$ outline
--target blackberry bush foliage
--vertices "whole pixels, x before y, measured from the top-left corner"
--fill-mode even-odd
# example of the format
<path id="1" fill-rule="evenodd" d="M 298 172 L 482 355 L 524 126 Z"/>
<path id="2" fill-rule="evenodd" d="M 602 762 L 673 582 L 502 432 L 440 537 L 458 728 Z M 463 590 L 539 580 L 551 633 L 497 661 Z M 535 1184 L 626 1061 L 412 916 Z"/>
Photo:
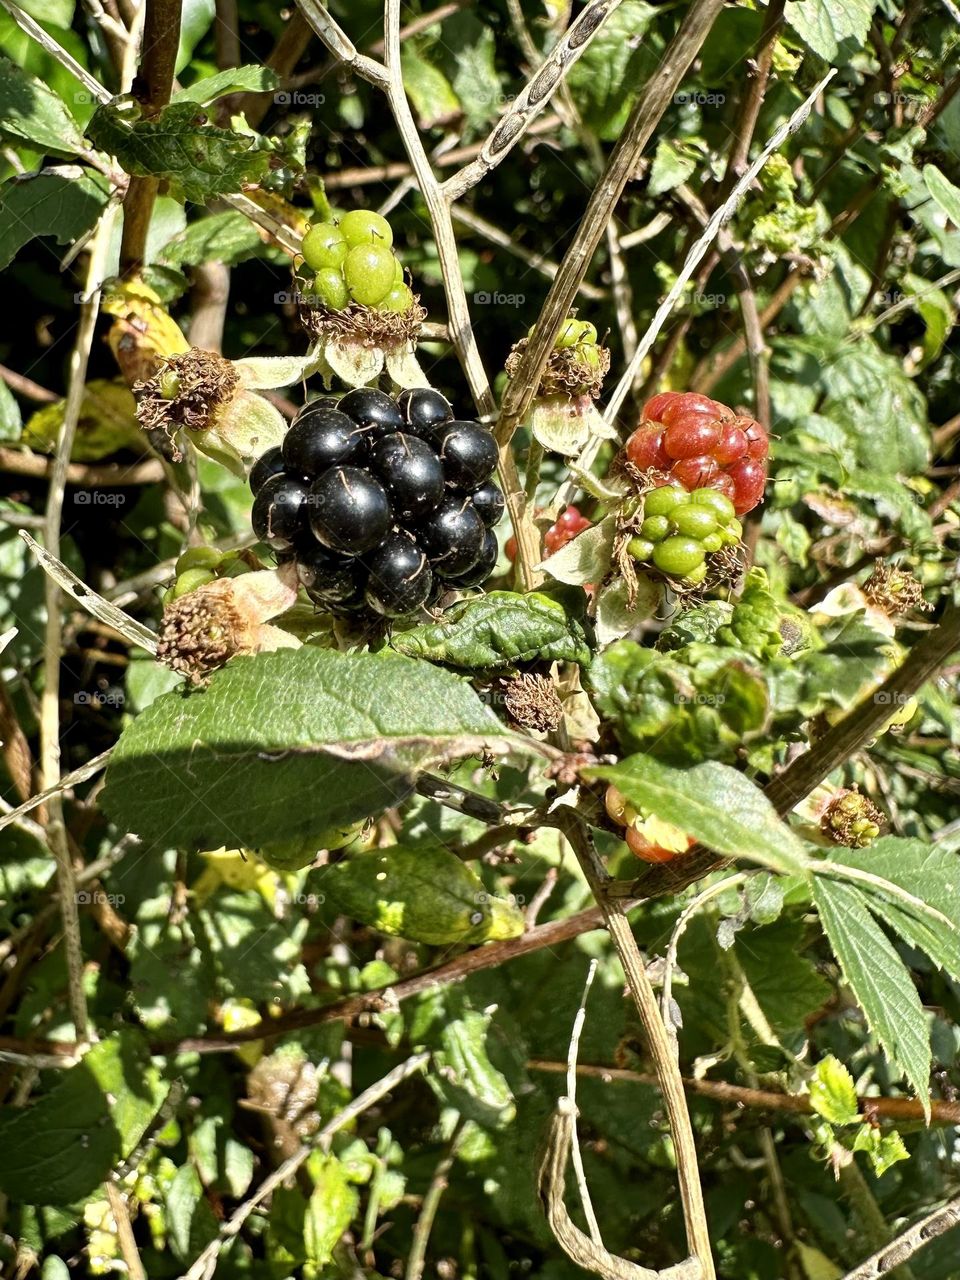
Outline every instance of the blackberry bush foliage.
<path id="1" fill-rule="evenodd" d="M 0 257 L 15 304 L 0 322 L 0 1269 L 9 1276 L 350 1280 L 576 1280 L 585 1275 L 769 1280 L 960 1279 L 960 920 L 957 302 L 960 253 L 960 31 L 951 4 L 586 0 L 571 5 L 303 4 L 9 4 L 0 27 Z"/>

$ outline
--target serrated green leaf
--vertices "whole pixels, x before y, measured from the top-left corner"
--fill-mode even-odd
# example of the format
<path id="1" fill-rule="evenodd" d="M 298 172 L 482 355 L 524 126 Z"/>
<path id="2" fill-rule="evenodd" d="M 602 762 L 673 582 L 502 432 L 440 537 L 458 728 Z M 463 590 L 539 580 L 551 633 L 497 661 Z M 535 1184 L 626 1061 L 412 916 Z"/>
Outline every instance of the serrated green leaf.
<path id="1" fill-rule="evenodd" d="M 804 930 L 799 922 L 784 917 L 772 924 L 764 927 L 739 931 L 735 940 L 738 961 L 765 1016 L 776 1033 L 782 1037 L 792 1037 L 807 1018 L 825 1005 L 831 994 L 831 986 L 818 972 L 813 962 L 803 954 Z"/>
<path id="2" fill-rule="evenodd" d="M 865 1122 L 859 1129 L 854 1139 L 852 1150 L 865 1152 L 870 1160 L 873 1172 L 876 1177 L 881 1177 L 896 1163 L 910 1158 L 910 1154 L 897 1130 L 882 1134 L 878 1128 Z"/>
<path id="3" fill-rule="evenodd" d="M 921 1003 L 909 971 L 886 936 L 870 914 L 866 897 L 858 888 L 819 877 L 814 880 L 813 895 L 824 930 L 838 960 L 844 977 L 865 1016 L 869 1028 L 876 1037 L 892 1066 L 903 1073 L 917 1094 L 927 1115 L 929 1111 L 929 1080 L 931 1053 L 926 1021 Z"/>
<path id="4" fill-rule="evenodd" d="M 25 71 L 7 58 L 0 56 L 0 133 L 20 138 L 39 151 L 51 152 L 57 155 L 74 155 L 84 150 L 83 136 L 67 106 L 57 94 L 40 80 Z"/>
<path id="5" fill-rule="evenodd" d="M 213 1212 L 205 1197 L 199 1175 L 191 1163 L 185 1163 L 177 1170 L 170 1184 L 165 1188 L 164 1203 L 166 1228 L 172 1253 L 182 1263 L 190 1263 L 218 1233 L 218 1224 Z"/>
<path id="6" fill-rule="evenodd" d="M 203 691 L 163 694 L 124 730 L 108 769 L 102 805 L 121 828 L 141 834 L 148 842 L 204 849 L 250 847 L 310 837 L 331 826 L 343 826 L 381 811 L 409 795 L 418 769 L 475 752 L 484 744 L 521 745 L 461 679 L 439 668 L 392 655 L 346 654 L 304 648 L 235 659 Z"/>
<path id="7" fill-rule="evenodd" d="M 923 952 L 955 979 L 960 980 L 960 861 L 956 854 L 918 840 L 888 836 L 877 840 L 866 850 L 840 849 L 830 860 L 840 866 L 847 866 L 876 876 L 936 909 L 952 923 L 948 924 L 920 912 L 893 889 L 886 891 L 880 886 L 857 884 L 871 911 L 886 922 L 906 941 Z"/>
<path id="8" fill-rule="evenodd" d="M 125 171 L 138 176 L 165 178 L 188 200 L 203 204 L 214 195 L 238 192 L 246 184 L 258 181 L 267 172 L 268 152 L 259 148 L 257 136 L 217 127 L 208 122 L 201 108 L 190 102 L 172 103 L 155 119 L 143 120 L 134 103 L 119 101 L 100 106 L 90 122 L 87 132 L 96 146 L 116 156 Z"/>
<path id="9" fill-rule="evenodd" d="M 9 265 L 21 248 L 36 237 L 52 235 L 60 245 L 70 243 L 88 231 L 96 221 L 106 204 L 107 196 L 103 180 L 78 167 L 71 167 L 55 171 L 49 170 L 32 177 L 12 180 L 0 188 L 0 269 Z"/>
<path id="10" fill-rule="evenodd" d="M 206 106 L 220 97 L 243 92 L 271 92 L 277 89 L 279 80 L 275 72 L 268 67 L 257 65 L 246 65 L 228 69 L 211 76 L 203 78 L 173 94 L 172 101 L 176 103 L 187 101 Z"/>
<path id="11" fill-rule="evenodd" d="M 864 43 L 877 0 L 791 0 L 786 6 L 786 20 L 812 50 L 828 63 L 837 57 L 841 41 L 852 40 L 859 46 Z"/>
<path id="12" fill-rule="evenodd" d="M 393 635 L 392 646 L 400 653 L 469 669 L 498 668 L 536 661 L 568 661 L 583 664 L 590 662 L 591 655 L 583 625 L 584 599 L 582 592 L 551 595 L 541 592 L 522 594 L 505 591 L 494 591 L 475 599 L 462 601 L 449 608 L 438 622 L 419 626 Z"/>
<path id="13" fill-rule="evenodd" d="M 847 1067 L 832 1055 L 828 1055 L 817 1064 L 809 1088 L 811 1104 L 816 1112 L 832 1124 L 845 1125 L 854 1123 L 859 1118 L 859 1106 L 853 1079 Z"/>
<path id="14" fill-rule="evenodd" d="M 338 910 L 385 933 L 435 945 L 454 943 L 473 943 L 519 936 L 524 930 L 524 915 L 515 905 L 487 893 L 477 873 L 452 852 L 442 847 L 397 847 L 360 853 L 314 873 L 309 881 L 331 899 Z"/>
<path id="15" fill-rule="evenodd" d="M 613 783 L 631 803 L 680 827 L 706 846 L 727 857 L 744 859 L 786 874 L 805 874 L 809 865 L 800 839 L 781 819 L 761 791 L 741 773 L 728 766 L 708 761 L 685 770 L 671 767 L 641 753 L 609 766 L 591 766 L 584 770 L 584 776 L 600 778 Z"/>
<path id="16" fill-rule="evenodd" d="M 99 1041 L 77 1065 L 63 1072 L 52 1088 L 30 1107 L 0 1107 L 0 1146 L 5 1154 L 0 1165 L 0 1187 L 12 1200 L 38 1205 L 69 1204 L 91 1194 L 118 1160 L 131 1152 L 162 1103 L 168 1087 L 151 1061 L 144 1041 L 136 1032 L 124 1032 Z"/>

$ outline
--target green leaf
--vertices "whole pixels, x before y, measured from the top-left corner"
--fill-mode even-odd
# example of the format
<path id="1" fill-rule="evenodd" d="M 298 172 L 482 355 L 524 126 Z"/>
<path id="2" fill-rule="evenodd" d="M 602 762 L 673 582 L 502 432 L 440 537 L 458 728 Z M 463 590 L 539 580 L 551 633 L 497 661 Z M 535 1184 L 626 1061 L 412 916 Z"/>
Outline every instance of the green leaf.
<path id="1" fill-rule="evenodd" d="M 799 921 L 782 918 L 770 926 L 740 931 L 736 936 L 737 958 L 763 1012 L 776 1033 L 786 1039 L 794 1037 L 807 1018 L 825 1005 L 832 994 L 831 986 L 818 972 L 813 962 L 804 954 L 805 932 Z"/>
<path id="2" fill-rule="evenodd" d="M 892 1066 L 902 1072 L 917 1094 L 927 1115 L 929 1111 L 929 1080 L 931 1053 L 925 1015 L 910 973 L 893 946 L 870 914 L 866 897 L 858 888 L 818 877 L 814 879 L 813 894 L 824 930 L 837 958 L 845 980 L 863 1012 L 868 1026 L 879 1042 Z"/>
<path id="3" fill-rule="evenodd" d="M 215 195 L 237 192 L 246 184 L 258 181 L 266 172 L 269 154 L 260 148 L 258 136 L 220 128 L 208 123 L 202 109 L 192 102 L 172 103 L 156 119 L 140 120 L 138 105 L 122 100 L 100 106 L 90 122 L 87 132 L 96 146 L 114 155 L 126 171 L 134 175 L 166 178 L 184 198 L 202 204 Z"/>
<path id="4" fill-rule="evenodd" d="M 435 945 L 451 943 L 473 943 L 520 936 L 524 928 L 524 917 L 516 906 L 487 893 L 477 873 L 448 849 L 395 846 L 359 854 L 315 872 L 310 882 L 319 885 L 338 910 L 385 933 Z"/>
<path id="5" fill-rule="evenodd" d="M 70 1204 L 87 1196 L 102 1182 L 117 1161 L 131 1153 L 162 1103 L 168 1087 L 151 1061 L 145 1042 L 136 1032 L 125 1032 L 97 1042 L 77 1065 L 62 1072 L 53 1087 L 30 1107 L 0 1107 L 0 1146 L 5 1154 L 0 1166 L 0 1188 L 13 1200 L 38 1205 Z"/>
<path id="6" fill-rule="evenodd" d="M 448 79 L 441 70 L 430 61 L 424 51 L 423 42 L 408 40 L 403 45 L 401 59 L 404 86 L 416 112 L 420 127 L 424 129 L 451 122 L 462 114 L 461 103 Z"/>
<path id="7" fill-rule="evenodd" d="M 265 249 L 256 225 L 239 212 L 230 210 L 203 217 L 167 242 L 160 253 L 159 262 L 178 268 L 214 261 L 235 265 L 256 255 Z"/>
<path id="8" fill-rule="evenodd" d="M 73 242 L 91 228 L 104 208 L 107 198 L 104 181 L 77 167 L 45 171 L 33 177 L 12 180 L 0 188 L 0 269 L 8 266 L 22 247 L 38 236 L 55 235 L 57 243 L 63 245 Z"/>
<path id="9" fill-rule="evenodd" d="M 478 129 L 493 118 L 506 104 L 496 66 L 496 38 L 493 28 L 483 23 L 472 13 L 460 12 L 444 23 L 443 34 L 445 48 L 451 50 L 454 67 L 451 78 L 452 86 L 469 125 Z"/>
<path id="10" fill-rule="evenodd" d="M 851 448 L 863 467 L 888 474 L 915 474 L 927 465 L 929 450 L 926 406 L 922 394 L 904 372 L 901 359 L 881 350 L 873 340 L 862 338 L 854 346 L 842 345 L 822 365 L 822 384 L 827 396 L 819 412 L 845 426 Z"/>
<path id="11" fill-rule="evenodd" d="M 550 595 L 539 591 L 523 595 L 506 591 L 493 591 L 475 599 L 461 601 L 447 609 L 439 621 L 394 634 L 391 642 L 394 649 L 403 654 L 470 669 L 506 667 L 536 661 L 567 661 L 586 664 L 591 658 L 583 623 L 585 597 L 581 591 Z"/>
<path id="12" fill-rule="evenodd" d="M 606 141 L 615 138 L 627 120 L 636 93 L 655 68 L 661 46 L 659 39 L 649 37 L 649 29 L 658 11 L 644 0 L 626 0 L 608 18 L 580 59 L 570 70 L 567 80 L 586 123 Z"/>
<path id="13" fill-rule="evenodd" d="M 278 88 L 279 80 L 275 72 L 267 67 L 258 65 L 246 65 L 228 69 L 214 75 L 203 78 L 173 94 L 172 101 L 176 103 L 187 101 L 202 105 L 207 105 L 224 96 L 244 92 L 272 92 Z"/>
<path id="14" fill-rule="evenodd" d="M 512 1093 L 506 1079 L 489 1059 L 486 1042 L 493 1015 L 491 1011 L 468 1010 L 459 1018 L 446 1024 L 441 1034 L 442 1047 L 433 1053 L 433 1063 L 437 1073 L 431 1072 L 428 1079 L 443 1100 L 455 1108 L 464 1116 L 488 1128 L 498 1128 L 508 1125 L 515 1117 L 516 1109 Z"/>
<path id="15" fill-rule="evenodd" d="M 854 1139 L 852 1150 L 866 1152 L 870 1160 L 873 1172 L 876 1177 L 881 1177 L 896 1163 L 910 1158 L 910 1154 L 899 1133 L 895 1130 L 882 1134 L 878 1128 L 865 1122 L 859 1129 Z"/>
<path id="16" fill-rule="evenodd" d="M 473 753 L 490 743 L 503 749 L 526 742 L 509 734 L 468 685 L 442 669 L 400 657 L 340 653 L 304 648 L 235 659 L 204 690 L 162 695 L 126 728 L 114 751 L 102 799 L 105 809 L 123 830 L 135 831 L 151 842 L 204 849 L 250 847 L 310 837 L 331 826 L 342 826 L 379 812 L 409 795 L 418 769 Z"/>
<path id="17" fill-rule="evenodd" d="M 38 151 L 52 152 L 58 155 L 74 155 L 84 150 L 83 136 L 68 108 L 59 96 L 45 84 L 5 57 L 0 57 L 0 133 L 20 138 Z"/>
<path id="18" fill-rule="evenodd" d="M 678 186 L 689 178 L 696 168 L 696 161 L 693 156 L 683 153 L 668 141 L 662 140 L 658 144 L 651 167 L 647 193 L 651 196 L 662 195 Z"/>
<path id="19" fill-rule="evenodd" d="M 891 890 L 858 881 L 858 887 L 873 914 L 886 922 L 909 944 L 924 952 L 953 978 L 960 980 L 960 861 L 956 854 L 917 839 L 904 839 L 890 836 L 881 838 L 863 851 L 842 849 L 830 857 L 834 864 L 868 873 L 890 883 Z M 912 897 L 917 898 L 947 917 L 948 924 L 920 911 L 896 891 L 897 887 Z"/>
<path id="20" fill-rule="evenodd" d="M 612 782 L 632 804 L 682 828 L 706 846 L 727 857 L 744 859 L 786 874 L 804 874 L 809 866 L 801 840 L 781 819 L 759 788 L 734 768 L 710 761 L 687 769 L 675 769 L 641 753 L 610 766 L 592 766 L 583 770 L 584 775 Z"/>
<path id="21" fill-rule="evenodd" d="M 218 1234 L 218 1224 L 213 1212 L 205 1197 L 199 1176 L 192 1164 L 184 1163 L 176 1172 L 172 1180 L 165 1190 L 164 1203 L 166 1228 L 172 1253 L 182 1263 L 190 1263 Z"/>
<path id="22" fill-rule="evenodd" d="M 811 1103 L 815 1111 L 832 1124 L 843 1125 L 855 1123 L 859 1116 L 859 1107 L 854 1081 L 847 1067 L 832 1055 L 828 1055 L 817 1064 L 809 1088 Z"/>
<path id="23" fill-rule="evenodd" d="M 19 438 L 22 423 L 22 419 L 19 405 L 16 399 L 5 382 L 0 382 L 0 441 L 15 440 Z"/>
<path id="24" fill-rule="evenodd" d="M 826 61 L 830 62 L 836 59 L 841 42 L 850 40 L 861 46 L 865 41 L 877 0 L 791 0 L 786 6 L 786 20 L 813 51 Z"/>
<path id="25" fill-rule="evenodd" d="M 351 1184 L 344 1168 L 334 1155 L 322 1156 L 318 1154 L 311 1158 L 308 1168 L 316 1184 L 307 1205 L 304 1221 L 304 1241 L 307 1262 L 324 1267 L 331 1260 L 334 1248 L 348 1227 L 359 1206 L 359 1194 Z"/>
<path id="26" fill-rule="evenodd" d="M 935 166 L 931 164 L 926 164 L 923 169 L 923 179 L 929 193 L 950 220 L 956 227 L 960 227 L 960 188 L 953 183 Z"/>

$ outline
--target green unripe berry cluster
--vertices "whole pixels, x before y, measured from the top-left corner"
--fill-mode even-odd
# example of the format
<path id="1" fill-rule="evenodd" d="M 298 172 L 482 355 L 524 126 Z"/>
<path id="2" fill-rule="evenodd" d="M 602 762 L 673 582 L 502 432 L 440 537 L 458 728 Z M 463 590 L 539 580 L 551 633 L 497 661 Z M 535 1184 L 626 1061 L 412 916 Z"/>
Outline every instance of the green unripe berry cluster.
<path id="1" fill-rule="evenodd" d="M 735 515 L 733 503 L 719 491 L 703 488 L 689 492 L 678 485 L 669 484 L 648 493 L 644 500 L 643 519 L 638 533 L 629 542 L 628 551 L 636 561 L 652 565 L 667 576 L 678 579 L 686 586 L 697 586 L 707 575 L 707 556 L 726 546 L 738 543 L 742 535 L 742 525 Z"/>
<path id="2" fill-rule="evenodd" d="M 247 571 L 248 566 L 236 552 L 225 553 L 213 547 L 200 546 L 187 549 L 177 560 L 174 581 L 163 594 L 162 601 L 166 605 L 213 581 L 218 577 L 233 577 Z"/>
<path id="3" fill-rule="evenodd" d="M 313 224 L 303 238 L 301 250 L 306 268 L 314 273 L 313 290 L 321 304 L 330 310 L 342 310 L 352 302 L 397 314 L 405 314 L 414 303 L 413 293 L 404 281 L 403 268 L 392 250 L 393 233 L 386 219 L 372 210 L 351 210 L 337 222 L 324 221 Z"/>

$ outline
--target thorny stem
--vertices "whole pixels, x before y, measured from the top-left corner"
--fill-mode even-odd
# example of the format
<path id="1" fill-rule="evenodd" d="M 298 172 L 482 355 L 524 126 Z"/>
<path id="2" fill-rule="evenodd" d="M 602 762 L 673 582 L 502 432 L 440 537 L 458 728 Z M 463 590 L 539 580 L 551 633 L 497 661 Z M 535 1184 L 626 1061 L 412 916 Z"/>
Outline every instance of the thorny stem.
<path id="1" fill-rule="evenodd" d="M 45 509 L 44 542 L 47 553 L 59 557 L 62 512 L 67 472 L 85 389 L 86 374 L 100 303 L 101 277 L 116 213 L 115 205 L 102 219 L 93 240 L 70 369 L 67 394 Z M 64 821 L 61 792 L 49 793 L 44 816 L 47 836 L 56 859 L 58 892 L 63 923 L 70 1012 L 78 1040 L 87 1039 L 87 1007 L 83 984 L 83 961 L 75 873 Z M 50 791 L 60 783 L 59 702 L 63 623 L 60 588 L 50 576 L 45 576 L 44 678 L 40 715 L 40 759 L 41 791 Z"/>
<path id="2" fill-rule="evenodd" d="M 405 1272 L 404 1280 L 421 1280 L 426 1259 L 426 1253 L 433 1224 L 444 1192 L 448 1184 L 448 1176 L 468 1132 L 467 1122 L 461 1117 L 458 1121 L 446 1153 L 437 1165 L 424 1198 L 413 1234 Z"/>
<path id="3" fill-rule="evenodd" d="M 134 93 L 141 105 L 143 117 L 148 119 L 157 116 L 170 101 L 181 25 L 181 0 L 145 0 L 141 64 L 133 86 Z M 121 271 L 125 275 L 133 274 L 142 267 L 145 255 L 147 235 L 159 183 L 156 178 L 131 176 L 123 202 L 124 215 L 120 254 Z"/>
<path id="4" fill-rule="evenodd" d="M 668 1114 L 674 1146 L 688 1245 L 701 1265 L 704 1280 L 715 1280 L 711 1241 L 703 1199 L 695 1140 L 678 1063 L 654 993 L 623 905 L 607 896 L 606 889 L 610 877 L 594 848 L 586 824 L 574 810 L 559 809 L 555 820 L 575 853 L 593 894 L 600 905 L 604 921 L 624 970 L 628 986 L 642 1024 Z"/>
<path id="5" fill-rule="evenodd" d="M 497 429 L 501 445 L 508 444 L 532 402 L 557 335 L 619 199 L 636 166 L 638 160 L 668 106 L 680 82 L 706 38 L 724 0 L 695 0 L 668 50 L 639 95 L 622 134 L 611 155 L 608 165 L 592 194 L 577 231 L 552 286 L 514 379 L 508 385 Z"/>

